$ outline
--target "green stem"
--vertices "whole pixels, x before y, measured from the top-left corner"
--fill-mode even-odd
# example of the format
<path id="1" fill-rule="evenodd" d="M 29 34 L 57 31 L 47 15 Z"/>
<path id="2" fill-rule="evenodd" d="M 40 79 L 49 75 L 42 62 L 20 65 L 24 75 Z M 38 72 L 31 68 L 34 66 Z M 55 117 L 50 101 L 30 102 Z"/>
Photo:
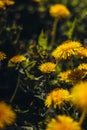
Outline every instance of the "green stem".
<path id="1" fill-rule="evenodd" d="M 11 104 L 14 99 L 18 90 L 18 88 L 20 84 L 20 75 L 18 75 L 18 77 L 17 84 L 12 96 L 11 97 L 10 102 Z"/>
<path id="2" fill-rule="evenodd" d="M 68 38 L 68 39 L 72 39 L 73 34 L 76 26 L 77 20 L 75 17 L 74 21 L 73 21 L 71 26 L 70 29 L 67 34 Z"/>
<path id="3" fill-rule="evenodd" d="M 79 123 L 81 126 L 85 118 L 85 116 L 87 112 L 86 110 L 83 110 L 82 114 L 79 121 Z"/>
<path id="4" fill-rule="evenodd" d="M 56 31 L 59 18 L 58 20 L 58 18 L 54 20 L 53 27 L 52 33 L 53 31 L 53 33 L 51 41 L 51 46 L 53 46 L 55 42 Z"/>

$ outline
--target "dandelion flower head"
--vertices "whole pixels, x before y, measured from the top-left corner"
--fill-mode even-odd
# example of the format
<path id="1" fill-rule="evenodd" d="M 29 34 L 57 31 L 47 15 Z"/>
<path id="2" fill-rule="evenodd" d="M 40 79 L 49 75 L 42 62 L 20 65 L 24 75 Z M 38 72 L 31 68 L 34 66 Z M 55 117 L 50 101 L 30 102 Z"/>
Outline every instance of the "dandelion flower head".
<path id="1" fill-rule="evenodd" d="M 87 74 L 87 72 L 79 69 L 74 69 L 73 70 L 69 70 L 62 72 L 61 71 L 59 75 L 58 76 L 58 77 L 60 81 L 65 81 L 63 82 L 74 84 L 82 80 Z"/>
<path id="2" fill-rule="evenodd" d="M 22 55 L 17 55 L 13 57 L 9 60 L 9 61 L 16 64 L 16 63 L 20 63 L 21 62 L 26 61 L 26 57 Z"/>
<path id="3" fill-rule="evenodd" d="M 12 0 L 0 0 L 0 4 L 1 8 L 5 7 L 5 5 L 14 5 L 16 3 Z"/>
<path id="4" fill-rule="evenodd" d="M 3 0 L 3 3 L 7 5 L 14 5 L 15 1 L 14 3 L 14 0 Z"/>
<path id="5" fill-rule="evenodd" d="M 52 62 L 46 62 L 44 63 L 39 66 L 39 70 L 44 73 L 50 73 L 56 71 L 56 64 L 55 64 Z"/>
<path id="6" fill-rule="evenodd" d="M 6 59 L 6 54 L 4 52 L 0 51 L 0 61 Z"/>
<path id="7" fill-rule="evenodd" d="M 83 63 L 79 65 L 78 68 L 78 69 L 82 70 L 87 71 L 87 63 Z"/>
<path id="8" fill-rule="evenodd" d="M 72 102 L 76 107 L 82 109 L 80 110 L 87 109 L 87 81 L 82 81 L 84 82 L 81 82 L 73 86 L 73 88 L 71 90 L 71 98 L 72 96 L 71 100 Z"/>
<path id="9" fill-rule="evenodd" d="M 46 130 L 82 130 L 78 122 L 76 121 L 74 121 L 74 119 L 68 116 L 64 115 L 58 115 L 56 119 L 52 118 L 54 119 L 51 119 L 51 120 L 48 124 L 46 128 Z"/>
<path id="10" fill-rule="evenodd" d="M 49 10 L 50 15 L 55 18 L 62 18 L 60 17 L 65 18 L 69 16 L 70 16 L 70 12 L 66 6 L 62 4 L 54 4 L 53 6 L 52 4 Z"/>
<path id="11" fill-rule="evenodd" d="M 33 1 L 38 3 L 42 1 L 43 0 L 33 0 Z"/>
<path id="12" fill-rule="evenodd" d="M 70 82 L 70 79 L 69 81 L 68 77 L 71 72 L 71 70 L 66 70 L 68 71 L 60 72 L 58 76 L 58 77 L 60 81 Z"/>
<path id="13" fill-rule="evenodd" d="M 0 127 L 1 129 L 6 127 L 7 126 L 11 125 L 15 122 L 16 116 L 15 112 L 12 110 L 12 107 L 4 102 L 0 102 Z"/>
<path id="14" fill-rule="evenodd" d="M 0 1 L 0 8 L 4 8 L 4 4 L 3 1 Z"/>
<path id="15" fill-rule="evenodd" d="M 57 88 L 55 89 L 47 95 L 45 102 L 45 106 L 50 107 L 52 104 L 54 107 L 55 109 L 58 105 L 59 108 L 63 106 L 65 102 L 69 101 L 70 97 L 69 91 L 61 88 L 62 89 Z"/>
<path id="16" fill-rule="evenodd" d="M 83 58 L 87 58 L 87 48 L 85 47 L 81 47 L 78 52 L 78 55 L 77 56 L 83 59 Z"/>
<path id="17" fill-rule="evenodd" d="M 78 53 L 79 48 L 82 46 L 80 42 L 76 41 L 68 41 L 70 40 L 64 42 L 56 48 L 52 53 L 52 56 L 57 60 L 65 60 L 71 58 L 72 56 L 76 56 Z"/>
<path id="18" fill-rule="evenodd" d="M 71 83 L 76 83 L 80 81 L 84 78 L 85 78 L 85 77 L 87 73 L 87 72 L 80 69 L 75 69 L 73 70 L 72 70 L 70 74 L 68 76 L 69 81 L 73 82 Z"/>

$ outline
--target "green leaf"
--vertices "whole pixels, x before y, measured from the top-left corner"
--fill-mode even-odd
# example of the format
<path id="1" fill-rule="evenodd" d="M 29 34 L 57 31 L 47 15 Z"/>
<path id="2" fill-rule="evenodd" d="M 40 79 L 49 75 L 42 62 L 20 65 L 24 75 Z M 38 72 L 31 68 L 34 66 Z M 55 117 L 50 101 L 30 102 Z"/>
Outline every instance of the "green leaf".
<path id="1" fill-rule="evenodd" d="M 8 62 L 8 67 L 15 67 L 17 65 L 13 63 L 11 63 L 13 62 Z"/>
<path id="2" fill-rule="evenodd" d="M 35 66 L 35 65 L 37 61 L 33 61 L 35 60 L 31 61 L 27 61 L 23 62 L 22 63 L 23 68 L 27 69 L 31 68 L 30 69 Z"/>
<path id="3" fill-rule="evenodd" d="M 26 70 L 25 71 L 27 77 L 25 79 L 35 80 L 35 76 L 31 74 Z"/>
<path id="4" fill-rule="evenodd" d="M 38 41 L 39 45 L 44 49 L 47 49 L 47 35 L 42 31 L 44 30 L 42 30 L 39 36 Z"/>

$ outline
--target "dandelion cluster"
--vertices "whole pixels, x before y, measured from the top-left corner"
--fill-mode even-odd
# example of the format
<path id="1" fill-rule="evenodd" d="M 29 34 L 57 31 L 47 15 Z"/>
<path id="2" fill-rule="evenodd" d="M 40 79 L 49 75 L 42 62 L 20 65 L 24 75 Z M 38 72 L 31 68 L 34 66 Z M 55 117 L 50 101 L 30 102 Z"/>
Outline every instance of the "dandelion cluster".
<path id="1" fill-rule="evenodd" d="M 15 112 L 12 110 L 12 107 L 4 102 L 0 102 L 0 129 L 5 128 L 7 126 L 11 125 L 15 122 L 16 116 Z"/>
<path id="2" fill-rule="evenodd" d="M 56 64 L 55 64 L 51 62 L 46 62 L 44 63 L 39 66 L 39 70 L 44 73 L 50 73 L 56 71 Z"/>
<path id="3" fill-rule="evenodd" d="M 70 16 L 70 12 L 66 6 L 61 4 L 54 4 L 56 5 L 52 5 L 49 10 L 50 15 L 55 18 L 61 18 L 59 17 L 65 18 L 69 16 Z"/>
<path id="4" fill-rule="evenodd" d="M 82 130 L 78 122 L 73 120 L 74 119 L 70 117 L 65 115 L 58 115 L 55 120 L 54 117 L 48 124 L 46 130 Z"/>
<path id="5" fill-rule="evenodd" d="M 14 63 L 16 64 L 21 62 L 26 61 L 26 57 L 22 55 L 17 55 L 13 57 L 8 61 Z"/>
<path id="6" fill-rule="evenodd" d="M 77 55 L 80 48 L 82 46 L 80 42 L 76 41 L 66 41 L 64 42 L 60 45 L 52 52 L 52 56 L 57 60 L 65 60 L 71 58 L 72 56 L 76 56 Z"/>
<path id="7" fill-rule="evenodd" d="M 69 91 L 61 88 L 62 89 L 57 88 L 55 89 L 47 95 L 45 102 L 45 106 L 50 107 L 52 104 L 54 107 L 55 109 L 58 105 L 59 108 L 64 105 L 65 102 L 69 101 L 70 97 Z"/>
<path id="8" fill-rule="evenodd" d="M 24 128 L 27 129 L 31 128 L 50 130 L 84 130 L 87 128 L 80 128 L 85 126 L 82 124 L 85 117 L 87 113 L 87 45 L 86 47 L 87 42 L 86 35 L 83 31 L 86 26 L 83 22 L 87 13 L 86 8 L 83 9 L 84 2 L 79 6 L 78 0 L 75 3 L 75 0 L 70 2 L 62 0 L 28 0 L 24 2 L 24 0 L 0 0 L 0 34 L 0 62 L 0 72 L 1 76 L 0 80 L 1 92 L 2 93 L 8 89 L 9 90 L 11 84 L 15 82 L 13 85 L 13 89 L 9 91 L 11 95 L 10 99 L 5 96 L 0 98 L 14 105 L 15 112 L 11 106 L 3 101 L 0 102 L 0 129 L 7 129 L 15 127 L 18 129 Z M 81 7 L 83 10 L 80 20 L 79 13 Z M 38 115 L 41 120 L 32 121 L 32 118 L 38 118 Z M 20 120 L 21 128 L 17 128 L 19 123 L 19 119 Z M 81 44 L 80 40 L 85 42 Z M 25 101 L 19 100 L 24 98 Z M 21 120 L 18 118 L 25 117 Z M 16 116 L 15 110 L 18 114 Z M 74 10 L 73 14 L 70 13 Z M 26 117 L 30 114 L 29 118 Z M 78 5 L 76 9 L 75 5 Z M 81 27 L 79 26 L 77 27 L 80 23 Z M 47 117 L 45 122 L 45 116 Z M 19 96 L 23 96 L 21 97 L 18 99 Z M 28 96 L 30 98 L 27 100 Z M 44 106 L 42 105 L 44 101 Z M 67 8 L 70 7 L 70 10 Z M 66 41 L 62 40 L 66 39 Z"/>

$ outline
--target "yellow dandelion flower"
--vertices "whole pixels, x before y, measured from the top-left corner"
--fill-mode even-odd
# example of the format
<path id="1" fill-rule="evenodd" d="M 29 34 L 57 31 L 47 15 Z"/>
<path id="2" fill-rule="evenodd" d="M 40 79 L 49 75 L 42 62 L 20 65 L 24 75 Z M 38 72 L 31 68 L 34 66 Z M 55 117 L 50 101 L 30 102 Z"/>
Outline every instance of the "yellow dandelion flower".
<path id="1" fill-rule="evenodd" d="M 51 120 L 48 124 L 46 128 L 46 130 L 82 130 L 78 122 L 76 121 L 74 121 L 74 119 L 68 116 L 64 115 L 58 115 L 56 119 L 52 118 L 54 119 L 51 119 Z"/>
<path id="2" fill-rule="evenodd" d="M 85 77 L 87 74 L 87 72 L 79 69 L 75 69 L 73 70 L 69 70 L 62 72 L 61 71 L 59 75 L 58 76 L 59 80 L 61 81 L 65 81 L 67 83 L 72 83 L 72 84 L 76 83 L 80 81 L 84 78 L 85 78 Z"/>
<path id="3" fill-rule="evenodd" d="M 45 106 L 50 107 L 52 104 L 54 107 L 55 109 L 58 105 L 59 108 L 63 106 L 66 101 L 69 101 L 70 98 L 69 91 L 61 88 L 62 89 L 57 88 L 55 89 L 47 95 L 45 102 Z"/>
<path id="4" fill-rule="evenodd" d="M 87 71 L 87 63 L 83 63 L 79 65 L 78 68 L 80 70 L 82 70 Z"/>
<path id="5" fill-rule="evenodd" d="M 39 66 L 39 70 L 44 73 L 50 73 L 56 71 L 56 64 L 55 64 L 51 62 L 48 62 L 44 63 Z"/>
<path id="6" fill-rule="evenodd" d="M 4 52 L 0 51 L 0 61 L 6 59 L 6 54 Z"/>
<path id="7" fill-rule="evenodd" d="M 84 82 L 81 82 L 73 86 L 72 90 L 71 88 L 71 93 L 72 97 L 71 100 L 74 105 L 78 108 L 83 109 L 81 110 L 86 109 L 87 109 L 87 81 L 82 81 Z"/>
<path id="8" fill-rule="evenodd" d="M 16 3 L 13 1 L 7 1 L 6 4 L 9 5 L 14 5 Z"/>
<path id="9" fill-rule="evenodd" d="M 76 69 L 72 70 L 70 74 L 68 76 L 68 80 L 73 83 L 76 83 L 80 81 L 84 78 L 85 78 L 85 77 L 87 73 L 84 71 L 79 69 Z"/>
<path id="10" fill-rule="evenodd" d="M 77 55 L 78 53 L 79 48 L 82 46 L 80 42 L 76 41 L 71 41 L 69 40 L 64 42 L 60 45 L 52 52 L 52 56 L 57 60 L 65 60 L 72 57 L 73 56 Z"/>
<path id="11" fill-rule="evenodd" d="M 78 57 L 82 58 L 86 58 L 87 56 L 87 48 L 85 47 L 81 47 L 78 52 Z"/>
<path id="12" fill-rule="evenodd" d="M 14 5 L 16 3 L 12 0 L 3 0 L 3 3 L 7 5 Z"/>
<path id="13" fill-rule="evenodd" d="M 11 125 L 15 122 L 16 116 L 15 112 L 12 110 L 12 107 L 4 102 L 0 102 L 0 127 L 1 129 L 6 127 L 7 126 Z"/>
<path id="14" fill-rule="evenodd" d="M 70 16 L 70 12 L 66 6 L 62 4 L 54 4 L 56 5 L 51 5 L 50 9 L 49 10 L 50 15 L 55 18 L 61 18 L 59 17 L 65 18 L 69 16 Z"/>
<path id="15" fill-rule="evenodd" d="M 22 55 L 17 55 L 13 57 L 9 60 L 9 61 L 16 64 L 17 63 L 18 63 L 22 62 L 26 60 L 26 57 Z"/>
<path id="16" fill-rule="evenodd" d="M 42 1 L 43 0 L 33 0 L 33 1 L 38 3 Z"/>
<path id="17" fill-rule="evenodd" d="M 68 71 L 60 72 L 58 76 L 58 77 L 60 81 L 70 82 L 70 79 L 69 81 L 68 76 L 71 72 L 71 70 L 66 70 Z"/>
<path id="18" fill-rule="evenodd" d="M 3 1 L 0 1 L 0 8 L 4 8 L 5 5 L 4 5 Z"/>

